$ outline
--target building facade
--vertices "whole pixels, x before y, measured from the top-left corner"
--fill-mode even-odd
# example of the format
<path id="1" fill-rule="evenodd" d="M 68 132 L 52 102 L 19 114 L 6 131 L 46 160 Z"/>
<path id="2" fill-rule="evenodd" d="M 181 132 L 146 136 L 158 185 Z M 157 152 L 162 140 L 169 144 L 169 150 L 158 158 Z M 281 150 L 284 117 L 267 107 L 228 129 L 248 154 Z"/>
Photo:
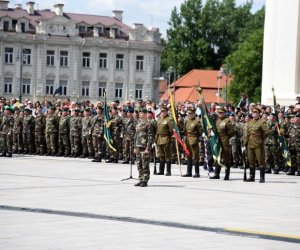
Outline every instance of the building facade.
<path id="1" fill-rule="evenodd" d="M 92 102 L 103 99 L 105 91 L 108 100 L 125 100 L 146 99 L 159 100 L 159 90 L 157 78 L 160 73 L 160 57 L 162 50 L 160 42 L 160 34 L 157 28 L 148 29 L 142 24 L 136 24 L 131 28 L 122 22 L 122 11 L 113 11 L 113 17 L 67 13 L 63 12 L 63 4 L 54 4 L 54 11 L 46 10 L 35 10 L 33 2 L 28 2 L 24 10 L 21 5 L 17 5 L 13 8 L 9 8 L 9 1 L 0 1 L 0 51 L 1 55 L 0 70 L 0 95 L 8 98 L 15 97 L 28 98 L 35 101 L 52 98 L 54 92 L 59 86 L 61 91 L 60 97 L 75 100 L 91 100 Z"/>

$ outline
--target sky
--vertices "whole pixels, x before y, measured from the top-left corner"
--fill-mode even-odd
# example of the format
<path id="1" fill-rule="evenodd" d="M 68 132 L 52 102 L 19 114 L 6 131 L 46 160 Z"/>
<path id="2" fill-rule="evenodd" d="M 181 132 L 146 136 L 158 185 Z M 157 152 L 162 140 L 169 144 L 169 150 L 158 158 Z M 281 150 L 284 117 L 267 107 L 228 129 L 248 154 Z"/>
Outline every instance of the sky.
<path id="1" fill-rule="evenodd" d="M 166 31 L 168 28 L 168 22 L 170 18 L 171 12 L 176 5 L 178 9 L 185 0 L 57 0 L 53 1 L 39 0 L 32 0 L 36 3 L 35 6 L 36 9 L 49 9 L 54 10 L 53 5 L 57 3 L 63 3 L 65 12 L 79 13 L 100 15 L 107 16 L 112 16 L 112 10 L 123 10 L 123 22 L 131 27 L 135 23 L 143 23 L 147 28 L 154 27 L 158 27 L 165 38 Z M 261 8 L 265 4 L 265 0 L 253 0 L 253 12 L 255 12 Z M 28 0 L 10 0 L 10 6 L 12 7 L 16 4 L 22 4 L 24 9 Z M 243 4 L 248 0 L 236 0 L 237 4 Z"/>

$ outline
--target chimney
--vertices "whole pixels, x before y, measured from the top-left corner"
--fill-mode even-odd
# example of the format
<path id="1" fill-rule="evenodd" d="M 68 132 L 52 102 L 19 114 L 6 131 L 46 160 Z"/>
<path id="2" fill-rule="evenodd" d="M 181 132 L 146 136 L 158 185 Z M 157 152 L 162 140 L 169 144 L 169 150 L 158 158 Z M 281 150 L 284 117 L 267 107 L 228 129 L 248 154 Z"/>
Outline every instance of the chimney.
<path id="1" fill-rule="evenodd" d="M 113 12 L 113 17 L 119 21 L 122 22 L 122 17 L 123 11 L 119 10 L 115 10 L 111 12 Z"/>
<path id="2" fill-rule="evenodd" d="M 134 29 L 138 29 L 144 26 L 142 25 L 144 24 L 139 23 L 134 23 Z"/>
<path id="3" fill-rule="evenodd" d="M 54 6 L 55 10 L 55 14 L 58 16 L 63 16 L 63 8 L 64 4 L 55 4 Z"/>
<path id="4" fill-rule="evenodd" d="M 35 14 L 34 13 L 34 6 L 35 2 L 27 2 L 26 5 L 28 14 L 31 15 Z"/>
<path id="5" fill-rule="evenodd" d="M 22 9 L 22 4 L 15 4 L 15 9 Z"/>
<path id="6" fill-rule="evenodd" d="M 8 7 L 9 1 L 1 0 L 0 1 L 0 10 L 8 10 Z"/>

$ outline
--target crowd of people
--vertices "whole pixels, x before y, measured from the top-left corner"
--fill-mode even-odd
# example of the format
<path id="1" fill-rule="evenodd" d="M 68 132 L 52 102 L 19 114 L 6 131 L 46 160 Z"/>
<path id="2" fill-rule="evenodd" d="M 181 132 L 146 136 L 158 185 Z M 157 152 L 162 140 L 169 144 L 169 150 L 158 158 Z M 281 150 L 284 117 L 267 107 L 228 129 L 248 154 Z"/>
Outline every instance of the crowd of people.
<path id="1" fill-rule="evenodd" d="M 89 158 L 94 162 L 108 162 L 128 164 L 132 162 L 136 162 L 139 172 L 139 182 L 134 185 L 145 187 L 150 179 L 149 162 L 153 161 L 159 163 L 159 168 L 155 174 L 171 176 L 171 165 L 179 161 L 187 166 L 186 172 L 182 177 L 200 177 L 200 166 L 214 174 L 210 179 L 220 179 L 221 166 L 225 168 L 225 175 L 224 180 L 229 180 L 231 167 L 236 168 L 250 168 L 250 177 L 244 181 L 255 181 L 255 170 L 260 169 L 260 182 L 265 182 L 265 173 L 277 174 L 282 170 L 288 175 L 300 175 L 300 98 L 298 97 L 295 104 L 286 108 L 279 105 L 275 107 L 263 105 L 259 103 L 248 103 L 247 95 L 243 95 L 237 107 L 230 105 L 223 107 L 213 102 L 208 109 L 209 116 L 213 118 L 216 128 L 215 132 L 212 128 L 203 128 L 204 124 L 201 118 L 201 101 L 180 103 L 176 104 L 177 123 L 180 135 L 184 142 L 187 150 L 183 150 L 181 146 L 177 143 L 173 133 L 174 121 L 170 113 L 170 104 L 166 103 L 158 104 L 149 100 L 127 101 L 121 103 L 117 100 L 108 104 L 110 122 L 104 114 L 106 103 L 98 102 L 94 104 L 89 101 L 79 102 L 72 102 L 68 99 L 64 100 L 58 99 L 52 102 L 46 100 L 42 102 L 38 101 L 34 103 L 27 99 L 22 104 L 15 98 L 8 100 L 3 97 L 0 98 L 0 147 L 1 157 L 10 157 L 14 154 L 44 155 L 59 157 Z M 210 138 L 213 132 L 218 133 L 221 144 L 221 162 L 214 155 Z M 288 155 L 282 149 L 282 139 L 287 143 Z M 110 132 L 111 138 L 107 138 L 106 130 Z"/>

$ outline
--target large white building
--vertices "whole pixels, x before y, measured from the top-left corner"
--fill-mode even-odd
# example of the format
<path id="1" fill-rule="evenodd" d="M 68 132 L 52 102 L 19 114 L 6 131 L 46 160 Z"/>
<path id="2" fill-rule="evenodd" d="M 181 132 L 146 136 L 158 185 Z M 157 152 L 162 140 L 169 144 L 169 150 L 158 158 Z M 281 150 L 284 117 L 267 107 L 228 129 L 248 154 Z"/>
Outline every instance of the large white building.
<path id="1" fill-rule="evenodd" d="M 266 0 L 266 11 L 264 35 L 263 71 L 262 96 L 262 103 L 267 104 L 273 104 L 272 87 L 274 87 L 277 100 L 277 102 L 283 105 L 289 105 L 295 103 L 296 96 L 300 96 L 300 31 L 300 0 Z"/>
<path id="2" fill-rule="evenodd" d="M 113 11 L 113 17 L 68 13 L 64 13 L 62 4 L 54 4 L 54 12 L 49 9 L 41 10 L 36 10 L 33 2 L 27 2 L 25 9 L 20 5 L 15 5 L 14 8 L 9 8 L 9 1 L 0 1 L 0 95 L 7 98 L 16 97 L 29 98 L 35 100 L 51 99 L 53 93 L 60 85 L 62 90 L 61 96 L 75 100 L 89 100 L 94 101 L 103 99 L 104 90 L 106 90 L 108 100 L 145 99 L 159 100 L 159 91 L 157 78 L 160 73 L 160 57 L 162 50 L 160 42 L 160 34 L 157 28 L 148 29 L 142 24 L 136 24 L 131 28 L 122 22 L 122 11 Z"/>

